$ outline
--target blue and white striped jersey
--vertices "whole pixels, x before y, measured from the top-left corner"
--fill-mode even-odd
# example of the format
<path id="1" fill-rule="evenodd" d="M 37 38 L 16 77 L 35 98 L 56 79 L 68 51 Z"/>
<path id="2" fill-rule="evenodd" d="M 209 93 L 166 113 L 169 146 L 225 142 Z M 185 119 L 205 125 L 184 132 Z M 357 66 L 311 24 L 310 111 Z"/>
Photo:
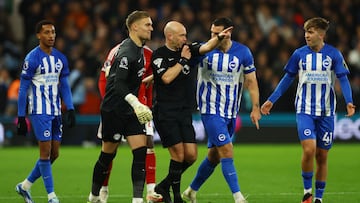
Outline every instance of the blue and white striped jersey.
<path id="1" fill-rule="evenodd" d="M 61 115 L 61 103 L 59 85 L 59 81 L 61 77 L 68 76 L 69 74 L 68 62 L 65 56 L 53 47 L 50 55 L 49 55 L 42 51 L 38 45 L 37 47 L 27 54 L 25 58 L 24 63 L 21 74 L 21 77 L 32 81 L 27 93 L 28 97 L 27 99 L 28 103 L 28 113 L 32 114 Z"/>
<path id="2" fill-rule="evenodd" d="M 198 58 L 199 62 L 197 92 L 197 96 L 198 106 L 201 114 L 215 114 L 227 118 L 236 118 L 240 105 L 244 79 L 244 75 L 252 72 L 256 70 L 254 63 L 253 57 L 248 47 L 232 40 L 232 45 L 228 52 L 224 54 L 221 50 L 216 49 Z"/>
<path id="3" fill-rule="evenodd" d="M 295 102 L 296 113 L 302 113 L 317 116 L 331 116 L 335 115 L 336 99 L 334 87 L 335 79 L 335 74 L 337 77 L 349 74 L 349 71 L 342 55 L 335 47 L 325 44 L 323 48 L 319 52 L 315 52 L 306 45 L 294 51 L 293 55 L 290 58 L 284 69 L 287 72 L 295 74 L 299 74 L 299 79 Z"/>

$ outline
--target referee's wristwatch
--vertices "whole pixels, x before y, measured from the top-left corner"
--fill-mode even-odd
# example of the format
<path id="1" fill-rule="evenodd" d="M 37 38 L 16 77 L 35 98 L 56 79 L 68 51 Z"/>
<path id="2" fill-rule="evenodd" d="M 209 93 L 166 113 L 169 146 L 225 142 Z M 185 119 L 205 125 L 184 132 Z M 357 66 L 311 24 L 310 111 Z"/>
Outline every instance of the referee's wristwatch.
<path id="1" fill-rule="evenodd" d="M 184 66 L 188 63 L 188 59 L 184 58 L 186 57 L 181 57 L 178 62 L 180 64 L 183 66 Z"/>

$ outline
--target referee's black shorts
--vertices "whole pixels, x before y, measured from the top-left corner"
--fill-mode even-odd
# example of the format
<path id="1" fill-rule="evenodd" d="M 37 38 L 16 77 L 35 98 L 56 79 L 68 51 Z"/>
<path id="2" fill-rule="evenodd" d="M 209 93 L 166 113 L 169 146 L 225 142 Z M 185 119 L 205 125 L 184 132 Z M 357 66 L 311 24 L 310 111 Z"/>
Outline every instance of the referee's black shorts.
<path id="1" fill-rule="evenodd" d="M 159 134 L 163 147 L 166 148 L 172 146 L 181 142 L 186 143 L 196 143 L 195 132 L 192 123 L 192 113 L 189 111 L 162 111 L 154 110 L 154 116 L 153 120 L 154 122 L 155 128 Z"/>

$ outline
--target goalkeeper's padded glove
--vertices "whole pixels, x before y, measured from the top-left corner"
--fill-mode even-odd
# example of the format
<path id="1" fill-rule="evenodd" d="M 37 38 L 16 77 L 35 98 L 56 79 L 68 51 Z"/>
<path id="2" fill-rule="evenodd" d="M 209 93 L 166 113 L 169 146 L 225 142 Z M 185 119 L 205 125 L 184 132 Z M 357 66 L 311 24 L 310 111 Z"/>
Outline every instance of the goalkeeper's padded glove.
<path id="1" fill-rule="evenodd" d="M 74 109 L 71 109 L 67 111 L 65 117 L 64 121 L 67 126 L 67 127 L 71 128 L 75 126 L 76 122 L 75 113 Z"/>
<path id="2" fill-rule="evenodd" d="M 25 117 L 18 117 L 17 126 L 17 135 L 24 136 L 26 136 L 28 129 L 27 123 L 25 119 Z"/>
<path id="3" fill-rule="evenodd" d="M 111 67 L 110 65 L 106 66 L 105 66 L 104 70 L 105 69 L 104 73 L 105 71 L 105 77 L 107 78 L 109 75 Z"/>
<path id="4" fill-rule="evenodd" d="M 132 94 L 131 93 L 125 96 L 125 100 L 131 105 L 138 119 L 141 124 L 144 124 L 152 120 L 152 113 L 150 109 L 145 105 L 139 102 L 138 98 Z"/>

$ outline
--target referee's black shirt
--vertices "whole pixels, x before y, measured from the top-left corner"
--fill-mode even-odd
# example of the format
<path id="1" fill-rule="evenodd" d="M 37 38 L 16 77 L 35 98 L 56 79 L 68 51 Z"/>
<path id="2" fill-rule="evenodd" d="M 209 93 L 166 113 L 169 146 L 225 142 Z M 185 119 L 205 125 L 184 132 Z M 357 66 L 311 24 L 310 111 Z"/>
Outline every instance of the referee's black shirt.
<path id="1" fill-rule="evenodd" d="M 196 69 L 192 67 L 191 69 L 189 65 L 185 65 L 182 70 L 179 74 L 171 83 L 167 84 L 164 83 L 161 78 L 166 71 L 169 67 L 173 67 L 178 62 L 181 57 L 181 50 L 177 51 L 173 51 L 169 49 L 164 45 L 153 52 L 151 65 L 153 69 L 154 78 L 155 100 L 155 105 L 159 106 L 159 111 L 184 110 L 188 110 L 192 111 L 196 103 L 195 99 Z M 190 49 L 193 57 L 199 55 L 199 47 L 196 43 L 196 45 L 190 45 Z"/>

